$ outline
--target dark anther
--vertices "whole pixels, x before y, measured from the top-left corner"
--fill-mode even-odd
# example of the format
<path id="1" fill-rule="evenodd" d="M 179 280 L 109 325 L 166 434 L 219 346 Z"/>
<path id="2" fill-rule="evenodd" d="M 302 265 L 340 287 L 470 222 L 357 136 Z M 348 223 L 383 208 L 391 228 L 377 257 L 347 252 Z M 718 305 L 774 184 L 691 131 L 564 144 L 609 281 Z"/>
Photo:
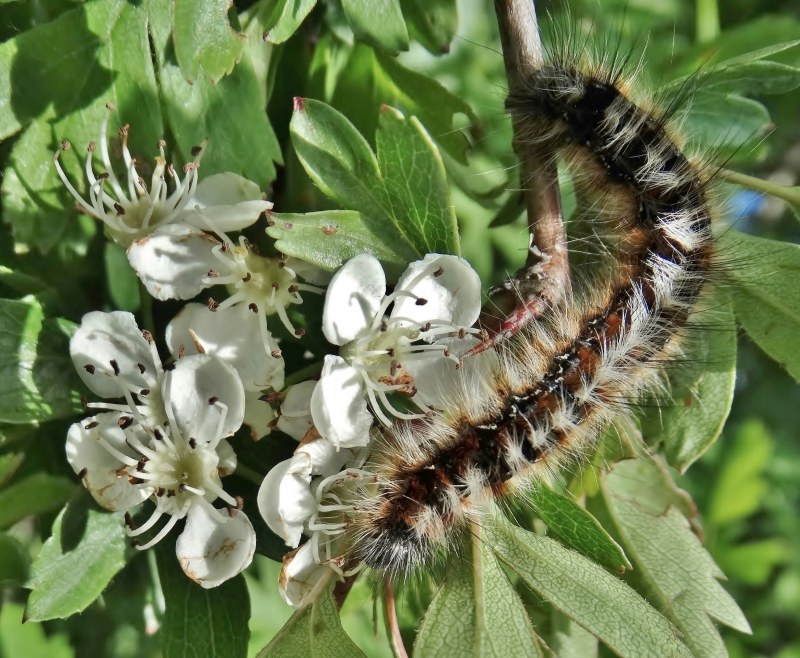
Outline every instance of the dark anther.
<path id="1" fill-rule="evenodd" d="M 194 438 L 190 438 L 188 443 L 189 443 L 190 448 L 195 449 L 197 445 L 196 439 Z"/>
<path id="2" fill-rule="evenodd" d="M 248 305 L 248 309 L 253 312 L 256 313 L 258 313 L 258 307 L 256 303 L 253 302 Z"/>
<path id="3" fill-rule="evenodd" d="M 162 497 L 166 492 L 166 491 L 163 487 L 159 487 L 156 492 L 156 496 L 158 497 Z"/>
<path id="4" fill-rule="evenodd" d="M 91 364 L 85 364 L 84 368 L 89 374 L 93 375 L 95 372 L 95 367 Z"/>
<path id="5" fill-rule="evenodd" d="M 144 329 L 146 330 L 142 330 L 142 335 L 146 341 L 151 345 L 154 341 L 152 333 L 148 330 Z"/>
<path id="6" fill-rule="evenodd" d="M 114 202 L 114 208 L 117 213 L 117 215 L 121 216 L 125 215 L 125 209 L 120 203 L 116 202 L 115 204 Z"/>
<path id="7" fill-rule="evenodd" d="M 195 157 L 199 155 L 202 151 L 203 150 L 201 146 L 193 146 L 191 150 L 191 153 L 193 157 Z"/>
<path id="8" fill-rule="evenodd" d="M 136 468 L 137 472 L 141 472 L 144 471 L 147 460 L 145 457 L 137 462 L 137 466 Z"/>
<path id="9" fill-rule="evenodd" d="M 298 291 L 299 290 L 299 286 L 295 284 L 291 284 L 293 285 L 288 286 L 288 292 L 290 293 L 294 293 Z"/>
<path id="10" fill-rule="evenodd" d="M 282 352 L 280 349 L 276 349 L 271 351 L 271 356 L 276 359 L 280 358 L 282 356 Z"/>
<path id="11" fill-rule="evenodd" d="M 242 281 L 246 283 L 250 281 L 252 277 L 252 275 L 250 272 L 246 272 L 248 273 L 243 277 L 242 276 Z"/>
<path id="12" fill-rule="evenodd" d="M 94 153 L 96 145 L 94 141 L 90 141 L 88 145 L 87 146 L 87 151 L 91 153 Z"/>
<path id="13" fill-rule="evenodd" d="M 132 417 L 125 416 L 121 416 L 117 421 L 119 428 L 124 430 L 128 428 L 132 425 L 134 421 Z"/>
<path id="14" fill-rule="evenodd" d="M 211 269 L 207 272 L 207 277 L 212 278 L 220 277 L 219 276 L 219 272 L 215 270 Z"/>
<path id="15" fill-rule="evenodd" d="M 299 328 L 295 330 L 295 334 L 297 337 L 301 337 L 305 335 L 306 331 L 304 328 Z"/>
<path id="16" fill-rule="evenodd" d="M 213 298 L 209 297 L 207 301 L 207 306 L 209 310 L 213 312 L 216 311 L 219 307 L 219 303 L 214 300 Z"/>
<path id="17" fill-rule="evenodd" d="M 124 516 L 124 520 L 125 524 L 130 530 L 134 530 L 135 528 L 131 516 L 129 512 L 125 512 Z"/>
<path id="18" fill-rule="evenodd" d="M 420 332 L 426 332 L 430 330 L 431 328 L 431 324 L 430 322 L 426 322 L 420 326 Z"/>
<path id="19" fill-rule="evenodd" d="M 108 172 L 104 172 L 97 175 L 97 179 L 102 182 L 108 180 L 109 176 Z"/>
<path id="20" fill-rule="evenodd" d="M 143 388 L 139 393 L 139 396 L 148 396 L 151 392 L 151 390 L 147 388 Z"/>
<path id="21" fill-rule="evenodd" d="M 63 140 L 61 143 L 61 149 L 65 151 L 70 149 L 71 147 L 71 143 L 67 140 Z"/>
<path id="22" fill-rule="evenodd" d="M 91 422 L 87 424 L 84 428 L 86 430 L 90 430 L 95 428 L 99 425 L 99 421 L 91 421 Z"/>
<path id="23" fill-rule="evenodd" d="M 136 366 L 140 373 L 143 374 L 145 373 L 146 369 L 145 365 L 140 363 L 137 363 L 137 366 Z"/>
<path id="24" fill-rule="evenodd" d="M 227 242 L 223 242 L 221 245 L 221 251 L 224 253 L 226 253 L 230 248 Z"/>
<path id="25" fill-rule="evenodd" d="M 166 147 L 166 142 L 164 139 L 160 139 L 157 144 L 158 149 L 162 149 Z"/>
<path id="26" fill-rule="evenodd" d="M 220 399 L 216 396 L 212 396 L 208 401 L 209 405 L 215 405 L 219 400 Z"/>
<path id="27" fill-rule="evenodd" d="M 423 306 L 427 304 L 428 300 L 424 298 L 419 298 L 415 301 L 415 305 L 419 306 Z"/>
<path id="28" fill-rule="evenodd" d="M 88 471 L 89 470 L 85 467 L 83 468 L 82 468 L 78 474 L 79 476 L 79 478 L 83 479 L 86 475 Z"/>
<path id="29" fill-rule="evenodd" d="M 120 373 L 119 365 L 115 359 L 110 359 L 110 364 L 113 370 L 115 375 L 118 376 Z"/>
<path id="30" fill-rule="evenodd" d="M 386 351 L 387 355 L 392 358 L 394 358 L 395 354 L 395 350 L 392 348 L 388 348 Z"/>
<path id="31" fill-rule="evenodd" d="M 443 266 L 439 266 L 433 273 L 434 278 L 435 277 L 440 277 L 444 272 Z"/>
<path id="32" fill-rule="evenodd" d="M 155 429 L 153 433 L 155 439 L 160 441 L 163 440 L 163 436 L 159 429 Z"/>

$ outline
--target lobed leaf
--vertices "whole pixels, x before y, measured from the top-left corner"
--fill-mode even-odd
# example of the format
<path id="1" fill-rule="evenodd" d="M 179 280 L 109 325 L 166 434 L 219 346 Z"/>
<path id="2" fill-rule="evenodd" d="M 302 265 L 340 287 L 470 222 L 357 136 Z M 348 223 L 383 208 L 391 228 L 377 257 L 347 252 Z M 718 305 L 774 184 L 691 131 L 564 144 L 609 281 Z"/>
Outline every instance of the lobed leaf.
<path id="1" fill-rule="evenodd" d="M 176 58 L 183 74 L 187 81 L 194 82 L 202 70 L 213 83 L 231 72 L 241 56 L 245 43 L 245 36 L 232 28 L 228 19 L 228 10 L 232 4 L 231 0 L 173 0 L 173 34 Z"/>
<path id="2" fill-rule="evenodd" d="M 76 326 L 66 321 L 55 319 L 45 319 L 42 307 L 34 298 L 22 300 L 0 300 L 0 421 L 11 423 L 28 423 L 69 417 L 80 411 L 80 385 L 69 355 L 68 341 Z"/>
<path id="3" fill-rule="evenodd" d="M 561 494 L 543 484 L 535 488 L 531 497 L 531 503 L 538 514 L 550 530 L 566 545 L 598 563 L 619 573 L 631 568 L 630 563 L 619 545 L 590 513 L 569 496 Z"/>
<path id="4" fill-rule="evenodd" d="M 711 619 L 717 620 L 742 632 L 750 633 L 750 628 L 736 602 L 722 587 L 718 580 L 724 576 L 692 530 L 687 520 L 669 499 L 670 490 L 676 490 L 674 483 L 670 482 L 665 470 L 658 468 L 650 459 L 620 461 L 603 479 L 601 488 L 608 508 L 635 562 L 649 585 L 660 608 L 682 630 L 684 640 L 698 658 L 727 656 L 724 642 Z"/>
<path id="5" fill-rule="evenodd" d="M 472 560 L 464 560 L 458 555 L 451 561 L 446 580 L 434 598 L 424 617 L 415 643 L 414 654 L 421 656 L 434 656 L 442 654 L 507 657 L 543 656 L 544 652 L 521 600 L 501 567 L 490 546 L 476 536 L 473 540 Z M 481 532 L 475 527 L 474 532 Z"/>
<path id="6" fill-rule="evenodd" d="M 619 656 L 634 658 L 652 655 L 690 658 L 692 654 L 681 640 L 677 629 L 637 593 L 622 581 L 583 556 L 562 546 L 559 542 L 517 528 L 496 513 L 492 518 L 485 520 L 486 538 L 497 556 L 504 565 L 518 574 L 525 583 L 563 613 L 594 634 Z"/>
<path id="7" fill-rule="evenodd" d="M 671 403 L 661 406 L 656 413 L 651 413 L 642 420 L 642 431 L 648 443 L 662 443 L 671 465 L 684 472 L 717 440 L 730 413 L 735 386 L 737 349 L 736 342 L 736 327 L 727 290 L 717 289 L 700 302 L 703 308 L 700 320 L 702 327 L 688 327 L 689 334 L 682 346 L 682 354 L 675 360 L 675 367 L 668 369 Z"/>
<path id="8" fill-rule="evenodd" d="M 31 566 L 31 578 L 28 584 L 32 589 L 26 605 L 25 619 L 35 621 L 67 617 L 83 610 L 100 595 L 114 575 L 126 564 L 126 534 L 121 513 L 111 513 L 97 509 L 93 500 L 87 495 L 83 495 L 69 502 L 54 522 L 51 535 L 47 540 Z"/>
<path id="9" fill-rule="evenodd" d="M 342 628 L 338 613 L 332 597 L 332 587 L 328 587 L 317 599 L 314 603 L 295 612 L 290 619 L 266 647 L 258 654 L 257 658 L 294 658 L 301 656 L 308 658 L 365 658 L 364 654 L 347 635 Z"/>
<path id="10" fill-rule="evenodd" d="M 730 267 L 730 276 L 734 284 L 731 293 L 735 313 L 745 330 L 761 349 L 788 371 L 795 380 L 800 381 L 800 353 L 796 348 L 795 340 L 800 330 L 800 289 L 797 285 L 797 278 L 800 273 L 800 246 L 750 236 L 730 230 L 721 239 L 721 249 L 737 262 L 747 263 L 747 267 Z"/>

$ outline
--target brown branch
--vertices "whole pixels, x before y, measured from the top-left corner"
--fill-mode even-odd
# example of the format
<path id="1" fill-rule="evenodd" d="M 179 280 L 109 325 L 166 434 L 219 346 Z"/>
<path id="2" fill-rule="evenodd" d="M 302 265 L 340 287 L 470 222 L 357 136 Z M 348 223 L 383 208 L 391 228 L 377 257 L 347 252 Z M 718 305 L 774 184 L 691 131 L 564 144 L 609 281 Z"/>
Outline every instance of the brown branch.
<path id="1" fill-rule="evenodd" d="M 519 158 L 520 173 L 531 240 L 525 266 L 510 279 L 491 293 L 491 304 L 495 315 L 499 309 L 505 318 L 492 323 L 489 316 L 481 319 L 483 324 L 492 334 L 514 333 L 526 322 L 538 317 L 548 308 L 559 302 L 569 288 L 570 282 L 566 235 L 562 219 L 556 164 L 554 154 L 542 151 L 540 146 L 525 142 L 519 120 L 512 123 L 514 139 L 514 148 Z M 533 0 L 494 0 L 510 92 L 516 92 L 524 89 L 526 78 L 541 67 L 543 59 L 542 48 Z"/>
<path id="2" fill-rule="evenodd" d="M 391 649 L 395 658 L 409 658 L 404 645 L 397 618 L 396 602 L 392 585 L 388 577 L 385 582 L 384 611 Z"/>

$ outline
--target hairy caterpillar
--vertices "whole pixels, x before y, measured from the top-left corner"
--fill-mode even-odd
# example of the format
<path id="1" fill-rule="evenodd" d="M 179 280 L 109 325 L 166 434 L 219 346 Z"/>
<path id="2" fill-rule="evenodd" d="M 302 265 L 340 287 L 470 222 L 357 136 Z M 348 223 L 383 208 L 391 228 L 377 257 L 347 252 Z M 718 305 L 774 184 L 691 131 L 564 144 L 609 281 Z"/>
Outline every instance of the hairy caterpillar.
<path id="1" fill-rule="evenodd" d="M 708 191 L 710 172 L 687 157 L 668 127 L 668 117 L 632 101 L 624 84 L 620 67 L 591 67 L 561 53 L 527 76 L 522 91 L 512 90 L 505 105 L 522 130 L 521 139 L 571 163 L 597 189 L 603 189 L 604 216 L 610 218 L 618 241 L 614 268 L 582 298 L 571 298 L 501 349 L 499 363 L 489 377 L 463 378 L 448 412 L 417 421 L 396 424 L 371 456 L 374 484 L 364 489 L 345 531 L 346 557 L 392 576 L 406 575 L 448 542 L 453 530 L 479 515 L 479 500 L 521 490 L 546 470 L 587 452 L 606 423 L 654 383 L 653 368 L 669 356 L 676 338 L 689 319 L 716 259 L 711 228 L 713 210 Z"/>

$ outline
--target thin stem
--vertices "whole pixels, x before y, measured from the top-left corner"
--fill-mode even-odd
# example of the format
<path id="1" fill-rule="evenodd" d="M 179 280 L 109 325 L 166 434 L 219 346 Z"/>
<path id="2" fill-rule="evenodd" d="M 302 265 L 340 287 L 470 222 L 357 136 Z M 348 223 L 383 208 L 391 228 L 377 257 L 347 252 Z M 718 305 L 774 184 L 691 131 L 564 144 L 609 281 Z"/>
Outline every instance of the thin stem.
<path id="1" fill-rule="evenodd" d="M 284 389 L 290 386 L 301 382 L 316 376 L 322 369 L 324 363 L 317 361 L 306 366 L 294 372 L 285 378 Z"/>
<path id="2" fill-rule="evenodd" d="M 746 187 L 753 190 L 766 193 L 786 201 L 796 208 L 800 209 L 800 186 L 790 187 L 730 170 L 722 169 L 719 174 L 723 180 Z"/>
<path id="3" fill-rule="evenodd" d="M 397 618 L 396 602 L 392 585 L 389 579 L 385 579 L 384 609 L 384 615 L 391 648 L 393 654 L 395 658 L 409 658 L 404 645 Z"/>
<path id="4" fill-rule="evenodd" d="M 234 473 L 242 478 L 251 482 L 252 483 L 260 486 L 262 483 L 266 474 L 261 475 L 253 469 L 238 462 Z"/>
<path id="5" fill-rule="evenodd" d="M 719 10 L 717 0 L 696 0 L 696 38 L 698 43 L 707 43 L 712 41 L 717 38 L 720 32 Z"/>
<path id="6" fill-rule="evenodd" d="M 494 327 L 487 309 L 481 322 L 491 331 L 508 330 L 515 331 L 522 324 L 539 316 L 546 308 L 561 300 L 570 285 L 566 232 L 563 224 L 556 163 L 554 154 L 524 140 L 522 127 L 516 119 L 512 124 L 514 148 L 519 157 L 520 173 L 531 240 L 525 267 L 514 275 L 511 281 L 493 294 L 491 306 L 509 316 L 500 327 Z M 531 74 L 541 68 L 543 61 L 543 52 L 533 0 L 494 0 L 500 33 L 506 72 L 511 93 L 520 91 Z"/>

